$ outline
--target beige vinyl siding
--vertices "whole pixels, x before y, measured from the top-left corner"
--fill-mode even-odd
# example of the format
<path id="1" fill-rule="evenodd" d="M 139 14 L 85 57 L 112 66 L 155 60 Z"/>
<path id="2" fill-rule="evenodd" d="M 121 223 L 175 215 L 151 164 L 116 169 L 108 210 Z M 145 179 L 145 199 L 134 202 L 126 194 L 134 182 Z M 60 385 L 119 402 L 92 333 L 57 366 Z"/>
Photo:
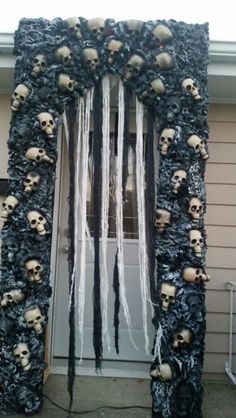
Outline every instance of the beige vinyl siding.
<path id="1" fill-rule="evenodd" d="M 207 270 L 211 277 L 211 281 L 206 286 L 207 327 L 205 353 L 204 372 L 211 375 L 224 373 L 224 366 L 228 356 L 229 303 L 229 293 L 225 288 L 225 283 L 230 280 L 236 282 L 236 105 L 211 104 L 208 118 L 210 131 L 209 150 L 210 157 L 207 163 L 206 174 L 207 200 L 207 212 L 205 216 L 208 249 L 207 254 Z M 235 291 L 234 312 L 234 332 L 236 333 L 236 293 Z M 234 363 L 236 363 L 236 334 L 234 336 Z"/>

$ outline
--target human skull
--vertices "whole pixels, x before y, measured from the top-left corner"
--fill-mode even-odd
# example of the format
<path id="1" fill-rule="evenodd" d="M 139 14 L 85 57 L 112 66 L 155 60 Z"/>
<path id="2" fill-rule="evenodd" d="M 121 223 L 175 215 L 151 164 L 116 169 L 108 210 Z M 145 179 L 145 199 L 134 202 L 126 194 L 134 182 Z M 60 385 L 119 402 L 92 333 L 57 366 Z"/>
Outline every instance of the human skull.
<path id="1" fill-rule="evenodd" d="M 39 284 L 43 282 L 41 275 L 42 271 L 43 273 L 43 268 L 39 261 L 35 259 L 34 259 L 27 261 L 25 265 L 30 281 Z"/>
<path id="2" fill-rule="evenodd" d="M 27 159 L 32 160 L 37 162 L 46 161 L 46 162 L 53 163 L 53 160 L 47 156 L 45 149 L 41 148 L 34 147 L 30 147 L 27 151 L 25 155 Z"/>
<path id="3" fill-rule="evenodd" d="M 31 193 L 37 190 L 39 186 L 40 179 L 41 179 L 40 175 L 39 175 L 35 172 L 29 172 L 27 175 L 25 180 L 23 184 L 24 184 L 25 187 L 24 190 L 26 193 Z"/>
<path id="4" fill-rule="evenodd" d="M 180 112 L 181 108 L 180 98 L 177 96 L 171 96 L 167 98 L 165 106 L 166 116 L 167 120 L 171 122 L 172 121 L 173 121 L 178 114 Z"/>
<path id="5" fill-rule="evenodd" d="M 171 212 L 167 210 L 163 209 L 157 209 L 156 213 L 155 226 L 157 228 L 158 232 L 163 233 L 170 224 L 171 220 Z"/>
<path id="6" fill-rule="evenodd" d="M 33 60 L 32 63 L 32 70 L 31 74 L 32 76 L 37 77 L 42 73 L 45 71 L 47 64 L 47 60 L 45 56 L 46 55 L 41 54 L 37 54 Z"/>
<path id="7" fill-rule="evenodd" d="M 27 218 L 30 224 L 30 228 L 32 229 L 36 229 L 36 230 L 40 236 L 44 235 L 46 234 L 45 225 L 47 221 L 46 221 L 45 217 L 40 214 L 39 212 L 35 211 L 30 211 L 27 216 Z"/>
<path id="8" fill-rule="evenodd" d="M 162 155 L 166 155 L 168 152 L 168 150 L 173 141 L 175 134 L 175 130 L 171 128 L 165 128 L 161 133 L 161 134 L 159 139 L 160 151 Z"/>
<path id="9" fill-rule="evenodd" d="M 192 79 L 191 78 L 187 78 L 182 82 L 182 86 L 186 92 L 190 93 L 191 96 L 196 100 L 202 99 L 201 98 L 201 97 L 198 90 L 196 82 Z"/>
<path id="10" fill-rule="evenodd" d="M 191 216 L 192 217 L 192 221 L 195 223 L 199 222 L 200 218 L 200 216 L 203 212 L 203 206 L 201 201 L 200 200 L 200 199 L 194 197 L 190 199 L 189 204 L 188 212 Z"/>
<path id="11" fill-rule="evenodd" d="M 53 131 L 56 125 L 51 114 L 47 112 L 43 112 L 37 115 L 37 119 L 39 120 L 42 131 L 46 133 L 46 134 L 49 138 L 53 138 L 54 136 L 54 135 Z"/>
<path id="12" fill-rule="evenodd" d="M 159 68 L 162 69 L 166 69 L 171 67 L 172 63 L 172 59 L 171 55 L 165 52 L 163 52 L 155 56 L 154 61 L 154 65 Z"/>
<path id="13" fill-rule="evenodd" d="M 8 220 L 9 216 L 10 215 L 12 214 L 16 206 L 18 205 L 19 201 L 15 196 L 11 195 L 10 195 L 6 197 L 2 204 L 1 219 L 4 222 Z"/>
<path id="14" fill-rule="evenodd" d="M 16 362 L 21 364 L 21 365 L 25 372 L 26 371 L 30 370 L 31 366 L 30 359 L 31 354 L 30 353 L 28 345 L 25 343 L 18 343 L 16 347 L 13 350 L 13 352 Z"/>
<path id="15" fill-rule="evenodd" d="M 15 89 L 11 97 L 11 110 L 14 111 L 18 111 L 23 104 L 25 103 L 26 99 L 30 92 L 28 88 L 28 87 L 23 84 L 19 84 Z"/>
<path id="16" fill-rule="evenodd" d="M 183 269 L 183 280 L 188 283 L 194 283 L 198 284 L 207 282 L 210 280 L 210 276 L 203 272 L 202 268 L 187 267 Z"/>
<path id="17" fill-rule="evenodd" d="M 43 330 L 42 325 L 43 322 L 45 318 L 45 316 L 43 316 L 39 308 L 40 307 L 34 306 L 36 307 L 32 307 L 32 309 L 28 309 L 24 314 L 24 318 L 27 324 L 28 328 L 32 328 L 35 330 L 36 334 L 41 334 Z"/>
<path id="18" fill-rule="evenodd" d="M 161 297 L 162 308 L 164 311 L 168 311 L 170 304 L 174 304 L 175 303 L 176 293 L 177 290 L 175 286 L 168 283 L 163 283 L 162 282 L 160 298 Z"/>
<path id="19" fill-rule="evenodd" d="M 79 18 L 80 17 L 72 17 L 65 19 L 65 21 L 70 31 L 71 35 L 78 39 L 80 39 L 82 38 L 81 27 L 81 22 Z"/>
<path id="20" fill-rule="evenodd" d="M 158 378 L 162 381 L 168 381 L 172 379 L 173 377 L 172 369 L 168 363 L 164 363 L 160 365 L 159 365 L 154 369 L 150 372 L 151 377 Z"/>
<path id="21" fill-rule="evenodd" d="M 144 65 L 144 60 L 140 55 L 136 54 L 133 54 L 126 65 L 126 69 L 124 78 L 125 80 L 129 80 L 130 78 L 134 78 L 138 77 L 141 72 Z"/>
<path id="22" fill-rule="evenodd" d="M 99 59 L 97 50 L 92 48 L 87 48 L 83 49 L 83 57 L 86 68 L 92 72 L 96 72 L 97 69 L 100 64 L 100 60 Z"/>
<path id="23" fill-rule="evenodd" d="M 164 84 L 161 79 L 157 78 L 158 79 L 154 79 L 151 83 L 150 81 L 150 85 L 146 92 L 145 91 L 144 96 L 148 96 L 151 99 L 153 99 L 159 95 L 161 95 L 166 92 L 165 91 L 166 89 Z"/>
<path id="24" fill-rule="evenodd" d="M 172 344 L 174 348 L 185 348 L 189 346 L 192 342 L 193 338 L 193 335 L 191 331 L 187 328 L 182 327 L 178 329 L 177 329 L 173 336 L 173 342 Z"/>
<path id="25" fill-rule="evenodd" d="M 90 31 L 94 38 L 98 40 L 99 42 L 103 38 L 105 30 L 105 20 L 102 18 L 92 18 L 94 19 L 89 19 L 87 23 L 88 30 Z"/>
<path id="26" fill-rule="evenodd" d="M 195 254 L 196 257 L 201 257 L 202 250 L 203 244 L 203 239 L 200 231 L 198 230 L 190 230 L 190 234 L 189 232 L 190 238 L 190 247 L 194 249 L 193 250 Z"/>
<path id="27" fill-rule="evenodd" d="M 204 160 L 208 159 L 209 157 L 207 152 L 205 148 L 203 140 L 196 135 L 193 135 L 188 138 L 187 143 L 191 148 L 193 148 L 196 154 L 200 154 Z"/>
<path id="28" fill-rule="evenodd" d="M 61 46 L 63 47 L 58 48 L 55 53 L 55 57 L 57 62 L 64 65 L 65 66 L 72 66 L 74 63 L 72 55 L 72 51 L 66 46 Z"/>
<path id="29" fill-rule="evenodd" d="M 168 40 L 172 39 L 173 35 L 169 28 L 166 25 L 158 24 L 153 30 L 152 32 L 155 38 L 161 43 L 164 41 L 168 41 Z"/>
<path id="30" fill-rule="evenodd" d="M 64 93 L 71 93 L 74 91 L 76 84 L 75 78 L 73 76 L 65 74 L 60 74 L 58 78 L 58 86 L 60 90 Z"/>
<path id="31" fill-rule="evenodd" d="M 128 33 L 135 34 L 137 34 L 141 32 L 143 27 L 143 21 L 135 19 L 130 19 L 126 21 L 127 27 L 127 29 Z"/>
<path id="32" fill-rule="evenodd" d="M 172 189 L 173 193 L 178 194 L 181 188 L 186 182 L 187 178 L 187 175 L 186 171 L 182 170 L 178 170 L 174 172 L 172 178 L 171 177 L 171 182 L 173 187 Z"/>
<path id="33" fill-rule="evenodd" d="M 123 44 L 122 42 L 118 40 L 113 39 L 111 40 L 110 40 L 107 46 L 108 54 L 108 63 L 111 64 L 113 63 L 116 58 L 119 55 L 120 51 L 121 47 L 122 49 Z"/>
<path id="34" fill-rule="evenodd" d="M 11 290 L 7 292 L 4 292 L 2 297 L 1 304 L 2 307 L 8 306 L 13 303 L 15 303 L 17 304 L 23 300 L 25 296 L 23 292 L 21 290 L 17 289 L 13 290 Z"/>

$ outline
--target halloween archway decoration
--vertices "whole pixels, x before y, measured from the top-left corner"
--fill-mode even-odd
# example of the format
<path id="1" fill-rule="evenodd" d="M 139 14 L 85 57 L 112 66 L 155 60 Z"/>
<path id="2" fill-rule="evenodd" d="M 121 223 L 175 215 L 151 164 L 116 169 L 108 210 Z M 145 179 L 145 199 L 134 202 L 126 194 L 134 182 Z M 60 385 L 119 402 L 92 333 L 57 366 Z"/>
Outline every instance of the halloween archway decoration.
<path id="1" fill-rule="evenodd" d="M 69 254 L 70 298 L 69 324 L 70 330 L 68 385 L 72 403 L 73 396 L 75 327 L 74 318 L 76 290 L 79 294 L 80 334 L 82 340 L 85 274 L 86 212 L 86 191 L 89 139 L 89 120 L 92 103 L 94 112 L 94 135 L 93 142 L 94 164 L 94 329 L 93 338 L 97 370 L 101 367 L 103 341 L 110 342 L 107 330 L 107 281 L 106 260 L 109 178 L 109 75 L 116 75 L 120 77 L 118 100 L 116 210 L 117 238 L 117 253 L 114 271 L 115 307 L 115 347 L 119 351 L 119 307 L 120 301 L 130 330 L 129 310 L 125 294 L 123 251 L 122 202 L 125 185 L 125 139 L 128 134 L 128 110 L 131 93 L 136 95 L 136 123 L 137 127 L 136 158 L 137 193 L 138 197 L 140 282 L 144 331 L 147 351 L 148 343 L 146 316 L 146 303 L 150 296 L 154 313 L 155 336 L 151 372 L 151 389 L 153 400 L 153 416 L 161 418 L 184 417 L 201 418 L 201 376 L 203 361 L 205 325 L 205 282 L 209 279 L 205 271 L 206 237 L 204 228 L 205 194 L 204 175 L 207 152 L 208 127 L 207 122 L 208 99 L 207 88 L 208 44 L 208 24 L 188 24 L 172 20 L 143 22 L 135 20 L 118 22 L 98 18 L 89 20 L 77 16 L 66 20 L 22 19 L 15 34 L 15 84 L 11 102 L 12 116 L 9 135 L 9 189 L 3 204 L 1 218 L 4 223 L 2 231 L 1 300 L 0 325 L 1 348 L 0 386 L 1 414 L 8 414 L 17 411 L 31 414 L 39 410 L 42 400 L 42 380 L 44 368 L 44 342 L 51 288 L 49 279 L 55 173 L 57 155 L 56 138 L 63 117 L 69 146 L 70 172 Z M 159 141 L 160 163 L 156 192 L 157 202 L 154 199 L 153 123 L 156 117 Z M 82 246 L 79 269 L 77 251 L 77 227 L 74 214 L 80 212 L 82 219 Z M 143 141 L 143 105 L 147 108 L 146 166 L 144 160 Z M 79 150 L 75 156 L 75 120 L 79 125 L 77 145 Z M 81 171 L 79 160 L 82 165 L 82 177 L 80 190 L 75 180 Z M 150 287 L 146 284 L 149 275 Z"/>

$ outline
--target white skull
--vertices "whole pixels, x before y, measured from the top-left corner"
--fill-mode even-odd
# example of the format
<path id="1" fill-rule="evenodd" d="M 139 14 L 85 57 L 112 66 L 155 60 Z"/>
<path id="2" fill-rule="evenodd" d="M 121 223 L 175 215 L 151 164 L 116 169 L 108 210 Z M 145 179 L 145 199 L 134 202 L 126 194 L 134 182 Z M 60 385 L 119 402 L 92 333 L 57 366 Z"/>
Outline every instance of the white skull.
<path id="1" fill-rule="evenodd" d="M 60 74 L 58 78 L 58 86 L 60 90 L 64 93 L 71 93 L 74 91 L 76 84 L 76 82 L 73 76 L 65 74 Z"/>
<path id="2" fill-rule="evenodd" d="M 198 90 L 196 82 L 192 79 L 191 78 L 187 78 L 182 82 L 182 86 L 186 92 L 190 93 L 191 96 L 196 100 L 202 99 L 201 98 L 201 97 Z"/>
<path id="3" fill-rule="evenodd" d="M 144 60 L 140 55 L 135 54 L 131 56 L 131 57 L 126 65 L 126 70 L 124 78 L 127 80 L 131 78 L 135 78 L 138 77 L 141 71 L 145 61 Z"/>
<path id="4" fill-rule="evenodd" d="M 185 267 L 183 271 L 183 280 L 188 283 L 194 283 L 199 284 L 202 282 L 204 283 L 209 281 L 210 280 L 210 276 L 204 273 L 202 269 L 201 268 Z"/>
<path id="5" fill-rule="evenodd" d="M 160 146 L 160 151 L 162 155 L 166 155 L 171 144 L 172 144 L 175 134 L 175 130 L 171 128 L 165 128 L 162 132 L 160 136 L 159 142 Z"/>
<path id="6" fill-rule="evenodd" d="M 200 154 L 204 160 L 208 159 L 209 157 L 207 152 L 205 148 L 203 140 L 196 135 L 193 135 L 188 138 L 187 143 L 191 148 L 193 148 L 196 154 Z"/>
<path id="7" fill-rule="evenodd" d="M 11 97 L 11 107 L 12 111 L 18 111 L 23 104 L 24 104 L 26 99 L 30 92 L 28 88 L 23 84 L 19 84 L 14 91 Z"/>
<path id="8" fill-rule="evenodd" d="M 116 56 L 117 57 L 119 55 L 120 49 L 121 49 L 123 44 L 122 42 L 118 40 L 113 39 L 108 43 L 107 48 L 109 52 L 108 60 L 109 64 L 112 64 Z"/>
<path id="9" fill-rule="evenodd" d="M 154 36 L 159 42 L 166 41 L 170 40 L 173 36 L 172 32 L 170 30 L 167 26 L 160 24 L 156 26 L 152 32 Z"/>
<path id="10" fill-rule="evenodd" d="M 32 229 L 36 229 L 39 235 L 44 235 L 46 234 L 45 225 L 47 221 L 46 221 L 45 217 L 40 214 L 39 212 L 35 211 L 30 211 L 27 216 L 27 218 L 30 224 L 30 228 Z"/>
<path id="11" fill-rule="evenodd" d="M 166 89 L 164 84 L 161 79 L 155 79 L 150 83 L 150 87 L 148 89 L 144 94 L 144 97 L 146 94 L 149 98 L 154 99 L 155 97 L 164 93 Z"/>
<path id="12" fill-rule="evenodd" d="M 100 60 L 99 59 L 97 50 L 92 48 L 85 48 L 83 51 L 83 56 L 84 62 L 86 66 L 91 72 L 95 72 L 100 64 Z"/>
<path id="13" fill-rule="evenodd" d="M 178 194 L 178 191 L 179 193 L 181 187 L 186 183 L 187 175 L 187 173 L 183 170 L 179 170 L 175 171 L 172 177 L 171 182 L 173 186 L 173 190 L 172 188 L 173 193 Z"/>
<path id="14" fill-rule="evenodd" d="M 31 282 L 34 282 L 38 284 L 43 282 L 41 275 L 42 271 L 43 273 L 43 268 L 41 264 L 40 264 L 38 260 L 34 259 L 35 260 L 30 260 L 26 262 L 25 266 Z"/>
<path id="15" fill-rule="evenodd" d="M 7 306 L 13 303 L 15 303 L 17 304 L 23 300 L 25 296 L 23 292 L 20 290 L 14 289 L 16 290 L 11 290 L 7 292 L 3 293 L 2 299 L 1 301 L 1 305 L 2 307 Z"/>
<path id="16" fill-rule="evenodd" d="M 128 30 L 128 32 L 133 33 L 137 33 L 137 34 L 141 32 L 143 27 L 143 21 L 135 19 L 130 19 L 126 21 L 127 26 Z"/>
<path id="17" fill-rule="evenodd" d="M 1 219 L 4 222 L 8 220 L 9 215 L 11 215 L 18 204 L 19 203 L 18 199 L 14 196 L 12 195 L 8 195 L 2 204 Z"/>
<path id="18" fill-rule="evenodd" d="M 31 367 L 30 358 L 31 355 L 27 344 L 25 343 L 18 343 L 16 347 L 14 348 L 13 352 L 16 362 L 21 364 L 22 368 L 26 371 L 30 370 Z"/>
<path id="19" fill-rule="evenodd" d="M 163 209 L 157 209 L 156 213 L 155 226 L 157 228 L 158 232 L 163 233 L 170 224 L 171 218 L 171 212 L 167 210 Z"/>
<path id="20" fill-rule="evenodd" d="M 94 38 L 100 41 L 103 37 L 105 30 L 105 20 L 102 18 L 92 18 L 94 19 L 89 19 L 87 23 L 88 29 L 92 34 Z"/>
<path id="21" fill-rule="evenodd" d="M 155 378 L 159 378 L 162 381 L 167 381 L 172 379 L 173 377 L 172 371 L 170 366 L 168 363 L 164 363 L 162 364 L 157 366 L 156 369 L 152 370 L 150 373 L 151 376 Z"/>
<path id="22" fill-rule="evenodd" d="M 172 59 L 171 55 L 165 52 L 163 52 L 154 57 L 154 62 L 155 66 L 156 66 L 161 69 L 167 69 L 167 68 L 171 67 L 172 63 Z"/>
<path id="23" fill-rule="evenodd" d="M 28 328 L 32 328 L 35 330 L 36 334 L 41 334 L 43 330 L 42 325 L 43 322 L 45 318 L 38 307 L 34 307 L 34 308 L 27 310 L 24 314 L 24 318 L 27 324 Z"/>
<path id="24" fill-rule="evenodd" d="M 53 160 L 47 156 L 46 152 L 43 148 L 31 147 L 27 150 L 27 151 L 25 155 L 27 159 L 32 160 L 38 162 L 45 161 L 51 163 L 53 163 Z"/>
<path id="25" fill-rule="evenodd" d="M 172 344 L 174 348 L 184 348 L 188 347 L 191 343 L 193 338 L 193 335 L 191 331 L 187 328 L 181 328 L 175 332 L 173 336 L 173 342 Z"/>
<path id="26" fill-rule="evenodd" d="M 33 172 L 29 172 L 27 175 L 25 180 L 23 184 L 24 184 L 25 187 L 24 190 L 26 193 L 31 193 L 37 190 L 38 188 L 41 177 L 37 173 Z"/>
<path id="27" fill-rule="evenodd" d="M 190 234 L 190 247 L 193 248 L 194 252 L 196 257 L 201 257 L 201 254 L 203 245 L 203 241 L 201 233 L 199 230 L 191 230 L 189 236 Z"/>
<path id="28" fill-rule="evenodd" d="M 46 133 L 46 134 L 49 138 L 53 138 L 54 136 L 53 131 L 56 125 L 51 114 L 47 112 L 43 112 L 37 115 L 37 117 L 40 123 L 42 131 Z"/>
<path id="29" fill-rule="evenodd" d="M 81 27 L 81 23 L 79 17 L 69 17 L 71 18 L 67 18 L 65 21 L 69 29 L 71 34 L 78 39 L 80 39 L 82 38 Z"/>
<path id="30" fill-rule="evenodd" d="M 198 223 L 200 219 L 200 216 L 203 212 L 203 206 L 201 200 L 197 198 L 191 198 L 189 202 L 189 204 L 188 213 L 191 215 L 193 222 Z"/>
<path id="31" fill-rule="evenodd" d="M 47 61 L 45 55 L 41 54 L 37 54 L 33 60 L 32 63 L 32 70 L 31 75 L 35 77 L 37 77 L 42 73 L 45 71 L 47 65 Z"/>
<path id="32" fill-rule="evenodd" d="M 65 66 L 72 66 L 74 63 L 71 50 L 66 46 L 61 46 L 63 47 L 58 48 L 55 53 L 55 57 L 58 63 L 62 64 Z"/>
<path id="33" fill-rule="evenodd" d="M 161 297 L 162 308 L 165 312 L 166 311 L 169 309 L 170 304 L 174 304 L 175 302 L 176 294 L 176 290 L 177 290 L 175 286 L 168 283 L 162 283 L 161 289 L 161 293 L 160 297 Z"/>

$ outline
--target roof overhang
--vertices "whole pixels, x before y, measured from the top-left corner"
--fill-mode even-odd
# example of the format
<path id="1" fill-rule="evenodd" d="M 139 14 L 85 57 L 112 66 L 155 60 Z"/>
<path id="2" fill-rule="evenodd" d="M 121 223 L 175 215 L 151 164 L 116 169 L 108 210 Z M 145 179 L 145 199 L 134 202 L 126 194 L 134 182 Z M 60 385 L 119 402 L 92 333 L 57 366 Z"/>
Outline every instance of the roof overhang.
<path id="1" fill-rule="evenodd" d="M 211 41 L 209 49 L 210 61 L 208 69 L 208 85 L 210 102 L 225 103 L 236 103 L 236 42 L 215 41 Z M 0 33 L 0 93 L 6 94 L 12 91 L 14 80 L 14 75 L 15 57 L 13 54 L 14 38 L 14 34 L 10 33 Z"/>

